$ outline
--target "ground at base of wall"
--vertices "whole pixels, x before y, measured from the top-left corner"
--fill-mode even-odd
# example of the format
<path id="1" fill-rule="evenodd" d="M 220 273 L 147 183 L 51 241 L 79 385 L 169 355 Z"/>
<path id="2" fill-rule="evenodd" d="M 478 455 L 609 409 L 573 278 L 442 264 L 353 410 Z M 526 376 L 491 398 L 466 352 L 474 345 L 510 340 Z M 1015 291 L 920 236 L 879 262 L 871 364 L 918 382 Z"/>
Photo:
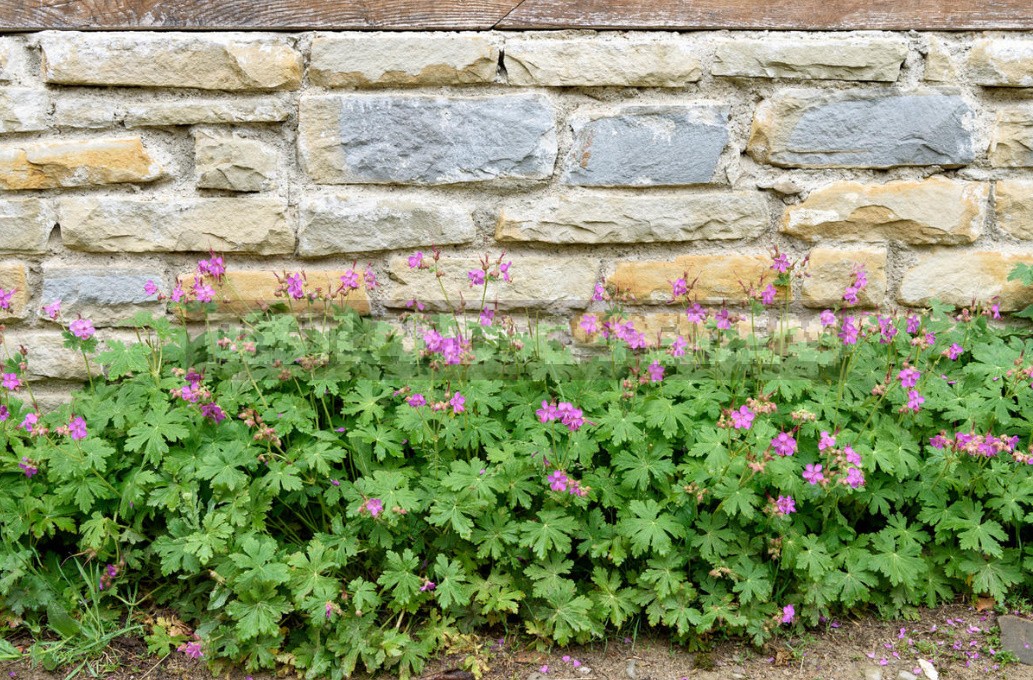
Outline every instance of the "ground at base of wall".
<path id="1" fill-rule="evenodd" d="M 921 611 L 917 621 L 881 621 L 871 618 L 826 622 L 821 628 L 790 637 L 784 636 L 759 649 L 746 643 L 721 642 L 706 652 L 690 652 L 667 641 L 653 638 L 617 639 L 595 645 L 538 652 L 525 645 L 509 642 L 501 646 L 487 635 L 483 641 L 489 666 L 482 680 L 879 680 L 926 680 L 932 676 L 922 672 L 918 657 L 929 661 L 943 680 L 982 680 L 988 678 L 1011 680 L 1033 680 L 1033 667 L 1014 663 L 998 664 L 996 614 L 960 604 Z M 142 680 L 146 678 L 177 678 L 181 680 L 212 680 L 217 677 L 245 680 L 249 675 L 238 670 L 215 677 L 202 663 L 175 653 L 162 660 L 146 655 L 146 647 L 140 640 L 122 639 L 108 651 L 107 656 L 93 672 L 81 671 L 79 677 L 102 677 L 117 680 Z M 26 663 L 0 662 L 0 675 L 17 680 L 59 680 L 68 673 L 48 673 Z M 441 675 L 461 666 L 466 653 L 443 656 L 429 664 L 421 677 L 459 680 L 460 674 Z M 254 680 L 274 680 L 275 674 L 252 675 Z"/>

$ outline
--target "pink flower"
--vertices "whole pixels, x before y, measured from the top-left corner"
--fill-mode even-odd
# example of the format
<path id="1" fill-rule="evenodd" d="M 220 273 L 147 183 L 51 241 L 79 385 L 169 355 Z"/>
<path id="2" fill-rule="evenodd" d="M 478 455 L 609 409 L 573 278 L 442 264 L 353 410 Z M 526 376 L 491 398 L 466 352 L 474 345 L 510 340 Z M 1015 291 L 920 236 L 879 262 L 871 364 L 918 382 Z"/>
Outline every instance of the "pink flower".
<path id="1" fill-rule="evenodd" d="M 603 283 L 597 282 L 595 285 L 593 294 L 592 299 L 594 301 L 603 301 L 605 297 L 606 292 Z"/>
<path id="2" fill-rule="evenodd" d="M 5 405 L 0 405 L 0 422 L 4 422 L 8 420 L 10 413 L 8 409 Z"/>
<path id="3" fill-rule="evenodd" d="M 203 416 L 213 421 L 217 424 L 223 421 L 226 417 L 225 413 L 215 401 L 201 405 L 201 412 Z"/>
<path id="4" fill-rule="evenodd" d="M 436 588 L 436 583 L 429 580 L 425 580 L 424 584 L 421 586 L 420 591 L 423 592 L 434 591 Z"/>
<path id="5" fill-rule="evenodd" d="M 95 331 L 91 320 L 79 318 L 72 321 L 68 328 L 76 338 L 77 337 L 82 340 L 87 340 L 93 336 Z"/>
<path id="6" fill-rule="evenodd" d="M 197 301 L 205 303 L 214 301 L 215 290 L 199 278 L 195 278 L 192 288 Z"/>
<path id="7" fill-rule="evenodd" d="M 177 280 L 176 284 L 170 296 L 172 301 L 177 303 L 181 301 L 184 295 L 184 291 L 180 282 Z"/>
<path id="8" fill-rule="evenodd" d="M 504 282 L 509 283 L 511 282 L 511 276 L 509 270 L 512 265 L 512 261 L 508 261 L 499 265 L 499 271 L 502 277 Z"/>
<path id="9" fill-rule="evenodd" d="M 352 269 L 348 269 L 340 278 L 341 284 L 345 290 L 354 290 L 359 288 L 359 275 Z"/>
<path id="10" fill-rule="evenodd" d="M 898 378 L 900 381 L 902 387 L 907 388 L 914 387 L 921 375 L 921 372 L 911 367 L 907 367 L 898 373 Z"/>
<path id="11" fill-rule="evenodd" d="M 845 456 L 847 462 L 853 465 L 860 466 L 862 462 L 861 456 L 854 451 L 851 446 L 847 445 L 843 449 Z"/>
<path id="12" fill-rule="evenodd" d="M 658 361 L 654 360 L 647 369 L 648 373 L 649 373 L 651 382 L 662 382 L 664 375 L 664 368 Z"/>
<path id="13" fill-rule="evenodd" d="M 546 480 L 553 491 L 562 492 L 567 490 L 569 479 L 565 472 L 559 470 L 555 470 L 548 476 Z"/>
<path id="14" fill-rule="evenodd" d="M 715 314 L 716 328 L 723 330 L 727 330 L 731 328 L 731 322 L 729 313 L 726 308 L 723 308 Z"/>
<path id="15" fill-rule="evenodd" d="M 17 289 L 11 289 L 10 291 L 0 288 L 0 309 L 9 310 L 11 306 L 13 297 Z"/>
<path id="16" fill-rule="evenodd" d="M 912 334 L 917 332 L 920 326 L 920 318 L 914 315 L 909 315 L 906 319 L 906 329 L 907 333 Z"/>
<path id="17" fill-rule="evenodd" d="M 424 254 L 418 250 L 417 252 L 409 256 L 407 261 L 408 265 L 411 269 L 417 269 L 422 267 L 423 263 Z"/>
<path id="18" fill-rule="evenodd" d="M 784 496 L 780 495 L 775 504 L 779 515 L 784 516 L 796 512 L 795 500 L 790 496 Z"/>
<path id="19" fill-rule="evenodd" d="M 223 258 L 215 255 L 213 251 L 210 251 L 210 259 L 206 260 L 199 260 L 197 264 L 197 272 L 202 275 L 209 275 L 216 279 L 217 281 L 221 279 L 226 270 L 225 269 Z"/>
<path id="20" fill-rule="evenodd" d="M 465 411 L 465 398 L 461 393 L 457 391 L 453 395 L 449 403 L 452 407 L 455 414 L 461 413 Z"/>
<path id="21" fill-rule="evenodd" d="M 845 290 L 843 294 L 843 300 L 849 304 L 853 305 L 857 304 L 859 300 L 858 295 L 858 289 L 853 286 L 848 286 Z"/>
<path id="22" fill-rule="evenodd" d="M 366 512 L 367 510 L 374 519 L 383 511 L 383 504 L 381 499 L 377 498 L 373 498 L 366 501 L 362 507 Z"/>
<path id="23" fill-rule="evenodd" d="M 677 298 L 688 293 L 688 285 L 684 278 L 679 278 L 672 282 L 671 281 L 672 289 L 672 297 Z"/>
<path id="24" fill-rule="evenodd" d="M 781 624 L 790 624 L 794 621 L 795 617 L 795 610 L 794 605 L 790 604 L 783 607 L 783 614 L 781 618 Z"/>
<path id="25" fill-rule="evenodd" d="M 958 359 L 964 351 L 963 347 L 957 344 L 958 343 L 953 343 L 950 347 L 944 350 L 943 354 L 949 359 L 953 361 Z"/>
<path id="26" fill-rule="evenodd" d="M 731 411 L 731 418 L 734 429 L 748 429 L 750 428 L 755 417 L 755 413 L 745 405 L 742 405 L 737 411 L 735 410 Z"/>
<path id="27" fill-rule="evenodd" d="M 797 442 L 791 435 L 785 432 L 781 432 L 771 440 L 771 445 L 780 456 L 791 456 L 797 451 Z"/>
<path id="28" fill-rule="evenodd" d="M 485 272 L 482 270 L 470 270 L 467 274 L 471 287 L 476 286 L 484 285 L 485 281 Z"/>
<path id="29" fill-rule="evenodd" d="M 304 297 L 304 281 L 302 275 L 299 273 L 288 275 L 286 280 L 287 286 L 287 293 L 292 299 L 299 300 Z"/>
<path id="30" fill-rule="evenodd" d="M 371 264 L 369 264 L 363 274 L 364 281 L 367 289 L 370 290 L 375 290 L 379 285 L 374 271 Z"/>
<path id="31" fill-rule="evenodd" d="M 39 418 L 39 414 L 31 412 L 25 416 L 20 426 L 29 433 L 33 433 L 34 427 L 38 422 Z"/>
<path id="32" fill-rule="evenodd" d="M 844 482 L 855 489 L 864 485 L 865 480 L 862 471 L 856 467 L 849 467 Z"/>
<path id="33" fill-rule="evenodd" d="M 678 335 L 672 343 L 669 349 L 669 353 L 674 357 L 680 357 L 684 356 L 687 343 L 683 337 Z"/>
<path id="34" fill-rule="evenodd" d="M 909 411 L 917 413 L 920 409 L 921 406 L 925 401 L 924 397 L 916 390 L 910 390 L 908 393 L 908 402 L 904 408 Z"/>
<path id="35" fill-rule="evenodd" d="M 542 407 L 535 412 L 541 423 L 551 422 L 557 418 L 559 414 L 557 407 L 544 400 L 542 402 Z"/>
<path id="36" fill-rule="evenodd" d="M 417 408 L 425 405 L 426 401 L 425 397 L 421 393 L 417 393 L 407 398 L 407 404 L 413 408 Z"/>
<path id="37" fill-rule="evenodd" d="M 487 307 L 485 307 L 480 314 L 479 322 L 482 327 L 490 327 L 493 323 L 495 312 L 494 310 Z"/>
<path id="38" fill-rule="evenodd" d="M 790 269 L 791 264 L 788 257 L 784 254 L 776 252 L 772 262 L 771 269 L 779 273 L 785 273 Z"/>
<path id="39" fill-rule="evenodd" d="M 761 300 L 764 305 L 769 305 L 773 304 L 777 295 L 778 291 L 772 284 L 769 284 L 761 293 Z"/>
<path id="40" fill-rule="evenodd" d="M 819 320 L 822 327 L 825 328 L 837 325 L 837 320 L 835 314 L 831 310 L 825 309 L 827 310 L 822 311 L 819 317 Z"/>
<path id="41" fill-rule="evenodd" d="M 176 650 L 183 653 L 187 656 L 194 659 L 198 659 L 204 656 L 200 642 L 196 641 L 192 641 L 180 645 Z"/>
<path id="42" fill-rule="evenodd" d="M 859 327 L 855 325 L 855 318 L 851 316 L 848 316 L 843 319 L 843 323 L 839 335 L 844 345 L 856 344 L 859 336 Z"/>
<path id="43" fill-rule="evenodd" d="M 697 303 L 694 303 L 691 307 L 686 310 L 686 315 L 689 322 L 695 324 L 701 324 L 707 319 L 707 311 Z"/>
<path id="44" fill-rule="evenodd" d="M 149 279 L 146 282 L 144 286 L 144 291 L 147 296 L 152 296 L 157 294 L 159 290 L 158 286 L 156 285 L 154 281 Z"/>
<path id="45" fill-rule="evenodd" d="M 826 480 L 822 472 L 822 465 L 818 464 L 806 464 L 804 472 L 802 476 L 810 485 L 816 485 Z"/>
<path id="46" fill-rule="evenodd" d="M 59 299 L 43 307 L 43 310 L 48 317 L 53 321 L 57 320 L 61 311 L 61 300 Z"/>
<path id="47" fill-rule="evenodd" d="M 325 605 L 325 617 L 328 621 L 331 619 L 334 612 L 335 607 L 334 607 L 333 603 L 328 601 Z"/>
<path id="48" fill-rule="evenodd" d="M 69 434 L 72 440 L 81 440 L 86 438 L 88 434 L 85 420 L 80 416 L 76 416 L 71 421 L 69 425 Z"/>
<path id="49" fill-rule="evenodd" d="M 580 328 L 586 333 L 590 335 L 597 333 L 599 331 L 598 320 L 595 314 L 585 314 L 582 318 L 579 324 Z"/>
<path id="50" fill-rule="evenodd" d="M 818 451 L 823 451 L 836 445 L 836 439 L 834 435 L 830 435 L 827 431 L 821 431 L 818 446 Z"/>
<path id="51" fill-rule="evenodd" d="M 556 408 L 557 416 L 560 420 L 571 432 L 576 431 L 585 423 L 582 410 L 574 407 L 571 403 L 565 402 L 560 402 Z"/>
<path id="52" fill-rule="evenodd" d="M 12 391 L 17 391 L 22 384 L 16 373 L 2 373 L 2 386 L 6 389 Z"/>

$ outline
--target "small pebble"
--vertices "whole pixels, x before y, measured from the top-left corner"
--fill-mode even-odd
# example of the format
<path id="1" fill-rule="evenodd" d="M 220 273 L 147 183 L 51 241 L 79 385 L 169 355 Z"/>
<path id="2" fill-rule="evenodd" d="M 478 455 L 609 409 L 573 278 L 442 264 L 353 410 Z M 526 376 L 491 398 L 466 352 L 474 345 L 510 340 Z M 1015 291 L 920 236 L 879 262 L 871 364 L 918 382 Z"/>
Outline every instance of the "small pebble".
<path id="1" fill-rule="evenodd" d="M 939 680 L 938 672 L 930 661 L 919 659 L 918 664 L 922 670 L 925 677 L 929 680 Z"/>
<path id="2" fill-rule="evenodd" d="M 903 670 L 898 673 L 897 680 L 918 680 L 916 676 L 910 672 Z"/>
<path id="3" fill-rule="evenodd" d="M 877 668 L 866 668 L 864 671 L 864 676 L 865 680 L 883 680 L 883 674 L 881 669 Z"/>
<path id="4" fill-rule="evenodd" d="M 626 677 L 632 680 L 637 680 L 636 659 L 631 659 L 627 661 L 625 672 Z"/>

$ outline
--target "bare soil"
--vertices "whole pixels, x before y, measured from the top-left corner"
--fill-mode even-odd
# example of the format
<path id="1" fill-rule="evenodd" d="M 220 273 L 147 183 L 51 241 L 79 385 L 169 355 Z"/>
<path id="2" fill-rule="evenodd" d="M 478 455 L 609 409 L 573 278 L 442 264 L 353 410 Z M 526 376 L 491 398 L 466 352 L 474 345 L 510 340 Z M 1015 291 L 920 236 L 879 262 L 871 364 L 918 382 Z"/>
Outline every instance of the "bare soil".
<path id="1" fill-rule="evenodd" d="M 760 648 L 739 641 L 714 642 L 707 651 L 691 652 L 664 639 L 646 638 L 615 640 L 589 646 L 539 651 L 521 640 L 483 636 L 451 654 L 445 654 L 428 665 L 423 677 L 462 667 L 473 653 L 485 665 L 483 680 L 855 680 L 866 680 L 879 670 L 882 680 L 896 680 L 903 670 L 926 680 L 917 659 L 929 660 L 944 680 L 1033 680 L 1033 666 L 1002 662 L 996 634 L 996 614 L 960 604 L 922 611 L 915 621 L 879 621 L 871 618 L 825 622 L 822 627 L 797 636 L 783 636 Z M 203 663 L 175 653 L 163 660 L 148 656 L 140 640 L 121 639 L 88 667 L 79 671 L 78 678 L 101 677 L 116 680 L 212 680 L 214 676 Z M 0 662 L 0 680 L 55 680 L 66 677 L 71 669 L 52 674 L 25 662 Z M 252 677 L 238 670 L 220 676 L 235 680 Z M 276 675 L 255 673 L 252 680 L 272 680 Z"/>

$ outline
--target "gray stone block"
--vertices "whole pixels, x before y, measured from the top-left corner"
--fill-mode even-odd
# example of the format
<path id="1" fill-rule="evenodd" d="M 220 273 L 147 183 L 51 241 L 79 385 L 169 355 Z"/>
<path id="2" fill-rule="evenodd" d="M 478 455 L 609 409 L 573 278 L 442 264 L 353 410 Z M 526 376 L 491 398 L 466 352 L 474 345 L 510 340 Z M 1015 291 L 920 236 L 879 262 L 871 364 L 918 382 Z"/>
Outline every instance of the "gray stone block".
<path id="1" fill-rule="evenodd" d="M 1033 622 L 1013 615 L 1005 615 L 999 617 L 997 621 L 1001 631 L 1001 644 L 1004 649 L 1013 653 L 1022 664 L 1033 665 Z"/>
<path id="2" fill-rule="evenodd" d="M 959 166 L 973 162 L 974 154 L 971 126 L 972 110 L 964 100 L 955 93 L 933 91 L 921 93 L 876 95 L 853 92 L 827 94 L 818 92 L 794 93 L 763 102 L 757 111 L 748 150 L 758 161 L 785 167 L 856 167 L 881 168 L 930 165 Z"/>
<path id="3" fill-rule="evenodd" d="M 302 98 L 300 113 L 300 150 L 304 168 L 315 182 L 330 184 L 449 184 L 505 179 L 536 180 L 551 176 L 557 152 L 554 112 L 544 95 L 521 95 L 484 98 L 457 98 L 432 96 L 328 95 Z"/>
<path id="4" fill-rule="evenodd" d="M 160 311 L 162 305 L 144 291 L 145 282 L 152 280 L 161 287 L 164 277 L 160 271 L 139 270 L 59 268 L 44 271 L 41 307 L 60 299 L 62 303 L 62 315 L 67 319 L 79 314 L 91 319 L 99 325 L 127 320 L 140 310 Z"/>
<path id="5" fill-rule="evenodd" d="M 721 154 L 728 141 L 729 107 L 717 105 L 688 106 L 628 107 L 617 114 L 573 121 L 574 143 L 566 161 L 565 183 L 583 186 L 661 186 L 703 184 L 712 180 Z"/>

